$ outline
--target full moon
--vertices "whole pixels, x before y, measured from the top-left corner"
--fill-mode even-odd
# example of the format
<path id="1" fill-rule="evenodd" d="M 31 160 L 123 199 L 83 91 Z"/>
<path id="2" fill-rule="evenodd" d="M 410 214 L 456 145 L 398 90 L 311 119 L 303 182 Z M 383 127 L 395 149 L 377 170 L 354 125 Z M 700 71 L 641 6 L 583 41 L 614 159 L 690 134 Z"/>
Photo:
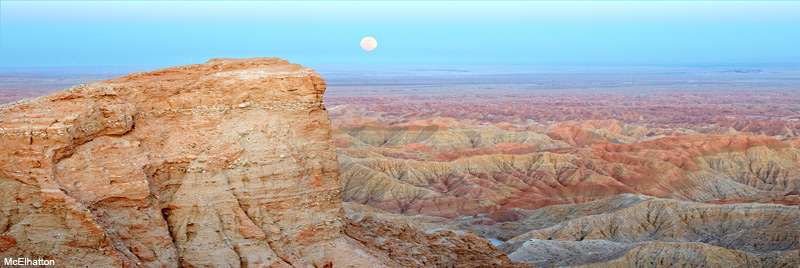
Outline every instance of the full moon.
<path id="1" fill-rule="evenodd" d="M 371 51 L 375 49 L 377 46 L 377 41 L 375 38 L 371 37 L 364 37 L 361 41 L 361 43 L 360 44 L 363 49 L 367 51 Z"/>

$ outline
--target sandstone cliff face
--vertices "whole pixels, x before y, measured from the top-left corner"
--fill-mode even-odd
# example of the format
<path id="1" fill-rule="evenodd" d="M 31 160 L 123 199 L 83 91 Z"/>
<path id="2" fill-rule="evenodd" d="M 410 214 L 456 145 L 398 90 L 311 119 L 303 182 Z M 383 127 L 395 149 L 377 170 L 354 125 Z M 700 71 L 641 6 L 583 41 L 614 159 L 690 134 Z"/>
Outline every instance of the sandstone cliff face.
<path id="1" fill-rule="evenodd" d="M 253 59 L 216 59 L 203 64 L 176 67 L 75 86 L 51 95 L 0 106 L 0 257 L 53 258 L 59 266 L 128 267 L 273 267 L 337 266 L 380 267 L 389 261 L 343 234 L 344 224 L 336 153 L 332 142 L 328 116 L 322 104 L 325 81 L 311 70 L 276 58 Z"/>

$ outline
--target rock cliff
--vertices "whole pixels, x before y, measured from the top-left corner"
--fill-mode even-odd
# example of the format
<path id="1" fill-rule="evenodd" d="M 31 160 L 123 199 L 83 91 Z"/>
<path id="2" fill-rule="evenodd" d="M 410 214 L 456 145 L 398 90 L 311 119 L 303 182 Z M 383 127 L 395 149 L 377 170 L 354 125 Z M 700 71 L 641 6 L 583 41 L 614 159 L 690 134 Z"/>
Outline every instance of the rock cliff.
<path id="1" fill-rule="evenodd" d="M 389 259 L 387 255 L 346 236 L 336 153 L 331 137 L 330 121 L 321 100 L 327 84 L 310 69 L 275 58 L 216 59 L 203 64 L 176 67 L 79 85 L 50 95 L 0 106 L 0 257 L 54 259 L 58 266 L 129 267 L 361 267 L 408 266 Z"/>

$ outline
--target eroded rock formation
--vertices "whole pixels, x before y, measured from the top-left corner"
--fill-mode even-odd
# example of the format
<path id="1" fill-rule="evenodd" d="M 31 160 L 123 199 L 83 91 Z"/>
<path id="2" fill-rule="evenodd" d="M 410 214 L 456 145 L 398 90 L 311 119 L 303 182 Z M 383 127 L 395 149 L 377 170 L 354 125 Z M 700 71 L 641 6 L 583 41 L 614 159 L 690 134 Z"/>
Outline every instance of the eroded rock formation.
<path id="1" fill-rule="evenodd" d="M 361 267 L 407 266 L 345 235 L 337 157 L 331 137 L 330 121 L 321 100 L 327 84 L 311 70 L 276 58 L 216 59 L 203 64 L 176 67 L 79 85 L 50 95 L 0 106 L 0 257 L 54 259 L 59 266 L 128 267 Z"/>
<path id="2" fill-rule="evenodd" d="M 501 248 L 508 253 L 511 259 L 544 267 L 589 264 L 593 267 L 639 267 L 694 266 L 729 267 L 735 266 L 758 267 L 796 267 L 800 262 L 798 255 L 800 248 L 800 212 L 794 207 L 775 204 L 748 204 L 714 205 L 655 198 L 645 196 L 621 195 L 614 197 L 583 204 L 551 206 L 538 211 L 528 212 L 529 219 L 522 226 L 535 229 L 507 241 Z"/>
<path id="3" fill-rule="evenodd" d="M 444 85 L 453 92 L 435 94 L 422 90 L 413 96 L 401 93 L 370 96 L 329 98 L 333 105 L 334 139 L 339 155 L 344 200 L 403 214 L 429 229 L 441 228 L 470 231 L 494 243 L 515 262 L 528 263 L 538 267 L 795 267 L 800 264 L 799 235 L 800 144 L 795 136 L 797 102 L 778 100 L 774 105 L 788 109 L 766 109 L 760 91 L 728 92 L 717 100 L 708 92 L 688 94 L 679 90 L 653 90 L 652 95 L 624 93 L 569 93 L 556 90 L 519 94 L 473 94 L 460 91 L 465 85 Z M 765 95 L 797 97 L 797 92 L 777 91 Z M 487 85 L 490 89 L 504 88 L 507 84 Z"/>
<path id="4" fill-rule="evenodd" d="M 496 127 L 462 125 L 450 127 L 436 126 L 411 131 L 408 127 L 383 126 L 371 122 L 362 127 L 340 126 L 334 132 L 337 141 L 345 200 L 372 205 L 382 209 L 410 214 L 424 213 L 470 215 L 517 208 L 535 209 L 550 205 L 586 202 L 623 193 L 641 194 L 658 197 L 705 202 L 721 202 L 725 200 L 774 200 L 789 204 L 793 201 L 778 201 L 800 187 L 800 151 L 788 144 L 775 138 L 747 133 L 721 134 L 684 134 L 666 137 L 660 136 L 649 137 L 643 134 L 651 130 L 625 124 L 615 120 L 558 123 L 540 130 L 550 132 L 546 135 L 528 131 L 510 131 Z"/>

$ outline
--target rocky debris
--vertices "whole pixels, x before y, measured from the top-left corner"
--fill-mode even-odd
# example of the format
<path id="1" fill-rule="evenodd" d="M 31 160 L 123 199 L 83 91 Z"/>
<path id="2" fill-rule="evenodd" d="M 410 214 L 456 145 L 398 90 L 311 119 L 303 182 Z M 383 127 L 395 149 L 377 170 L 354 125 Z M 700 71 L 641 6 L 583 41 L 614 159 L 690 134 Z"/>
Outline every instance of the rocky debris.
<path id="1" fill-rule="evenodd" d="M 498 250 L 485 239 L 465 231 L 444 228 L 426 229 L 411 219 L 400 215 L 388 213 L 362 205 L 354 203 L 346 203 L 347 219 L 345 230 L 347 235 L 376 251 L 383 252 L 403 267 L 529 267 L 528 265 L 517 263 L 512 263 L 504 253 Z"/>

